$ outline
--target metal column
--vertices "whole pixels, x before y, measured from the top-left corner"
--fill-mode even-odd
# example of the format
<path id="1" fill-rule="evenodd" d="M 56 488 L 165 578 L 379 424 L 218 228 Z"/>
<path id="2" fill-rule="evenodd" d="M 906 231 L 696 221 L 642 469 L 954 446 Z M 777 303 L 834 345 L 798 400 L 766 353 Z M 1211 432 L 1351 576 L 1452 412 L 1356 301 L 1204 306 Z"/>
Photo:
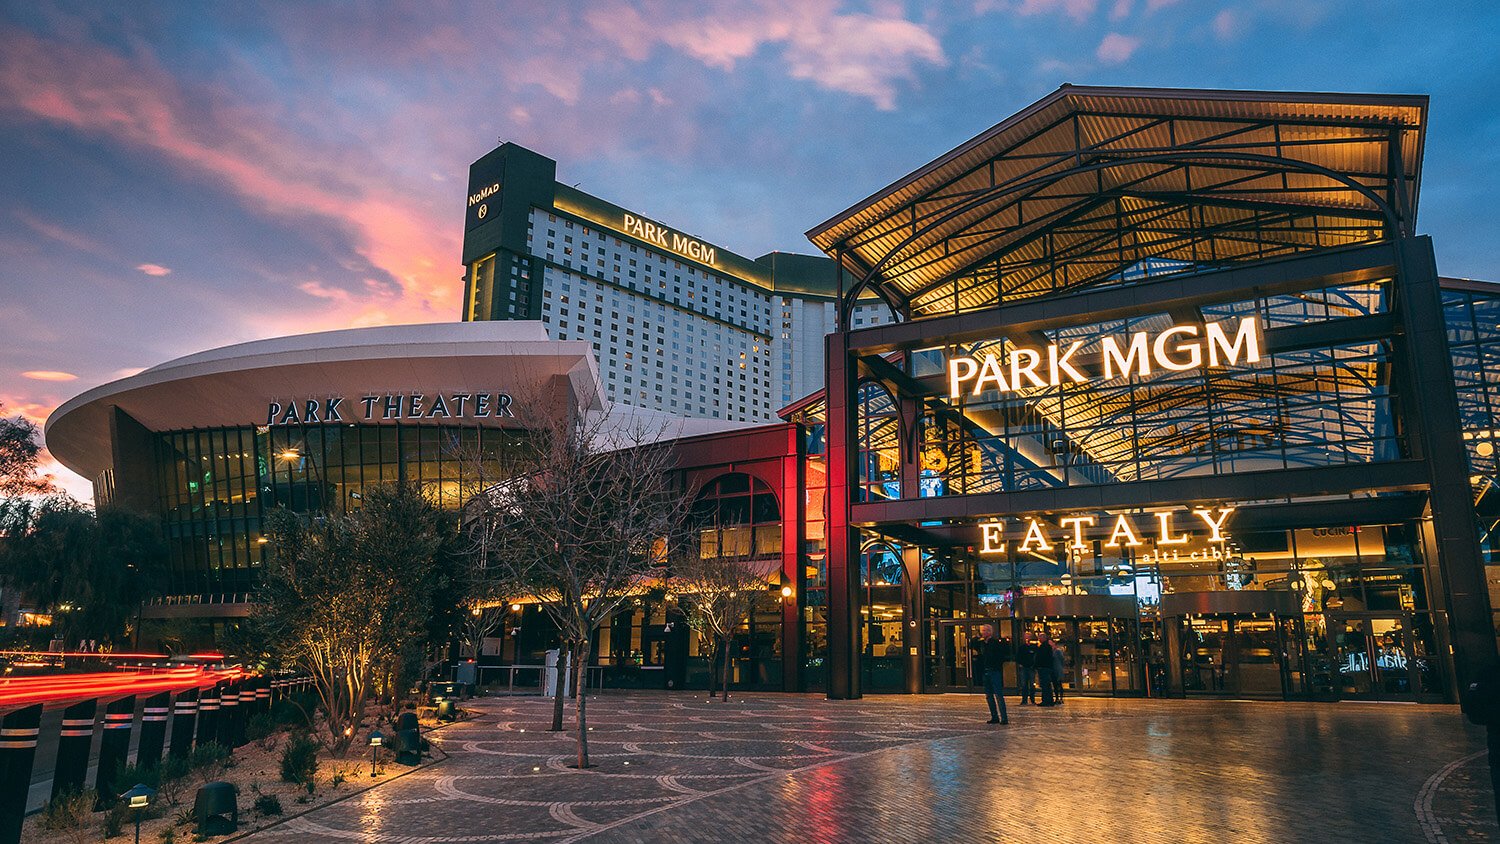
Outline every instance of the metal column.
<path id="1" fill-rule="evenodd" d="M 179 691 L 173 707 L 173 718 L 169 753 L 173 758 L 186 759 L 190 754 L 193 743 L 198 707 L 196 687 Z"/>
<path id="2" fill-rule="evenodd" d="M 138 767 L 155 767 L 161 760 L 169 713 L 170 692 L 163 692 L 146 699 L 143 706 L 141 732 L 136 758 Z"/>

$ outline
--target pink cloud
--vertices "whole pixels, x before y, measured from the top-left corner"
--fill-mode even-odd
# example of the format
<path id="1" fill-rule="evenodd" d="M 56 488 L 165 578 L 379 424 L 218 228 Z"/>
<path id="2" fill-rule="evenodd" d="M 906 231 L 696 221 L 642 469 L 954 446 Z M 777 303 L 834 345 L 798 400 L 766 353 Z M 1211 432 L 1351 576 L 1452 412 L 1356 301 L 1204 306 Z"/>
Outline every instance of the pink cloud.
<path id="1" fill-rule="evenodd" d="M 768 46 L 780 46 L 790 77 L 808 80 L 823 88 L 867 97 L 882 109 L 894 108 L 897 82 L 914 78 L 918 64 L 947 65 L 947 59 L 937 38 L 923 26 L 887 12 L 886 16 L 839 12 L 837 4 L 825 1 L 764 0 L 753 4 L 699 5 L 697 17 L 682 13 L 681 7 L 651 3 L 642 8 L 624 1 L 594 6 L 584 17 L 597 33 L 613 42 L 632 61 L 644 61 L 657 45 L 674 49 L 711 67 L 727 71 Z"/>
<path id="2" fill-rule="evenodd" d="M 1102 62 L 1109 64 L 1118 64 L 1128 60 L 1141 43 L 1141 39 L 1116 33 L 1108 33 L 1102 41 L 1096 51 L 1096 57 Z"/>
<path id="3" fill-rule="evenodd" d="M 135 268 L 149 276 L 164 276 L 170 274 L 171 270 L 165 267 L 156 264 L 146 263 Z"/>
<path id="4" fill-rule="evenodd" d="M 388 311 L 408 312 L 418 320 L 453 318 L 462 292 L 454 270 L 459 250 L 457 226 L 403 189 L 404 181 L 380 170 L 363 149 L 321 146 L 278 128 L 273 120 L 244 105 L 229 107 L 220 104 L 234 101 L 227 92 L 188 91 L 144 55 L 128 59 L 103 49 L 52 43 L 12 30 L 0 45 L 0 106 L 82 131 L 100 133 L 127 144 L 150 149 L 203 178 L 226 184 L 248 203 L 285 219 L 318 219 L 349 233 L 359 253 L 371 264 L 390 274 L 400 286 L 376 306 Z M 358 317 L 356 313 L 325 314 L 337 323 Z M 138 269 L 156 276 L 166 269 L 147 264 Z M 196 106 L 206 95 L 215 106 Z"/>
<path id="5" fill-rule="evenodd" d="M 1094 12 L 1097 7 L 1097 0 L 1021 0 L 1016 10 L 1019 14 L 1027 16 L 1042 14 L 1062 13 L 1080 22 L 1087 20 Z"/>
<path id="6" fill-rule="evenodd" d="M 37 380 L 59 382 L 63 382 L 76 380 L 78 376 L 67 372 L 47 370 L 22 371 L 21 376 L 28 379 Z"/>

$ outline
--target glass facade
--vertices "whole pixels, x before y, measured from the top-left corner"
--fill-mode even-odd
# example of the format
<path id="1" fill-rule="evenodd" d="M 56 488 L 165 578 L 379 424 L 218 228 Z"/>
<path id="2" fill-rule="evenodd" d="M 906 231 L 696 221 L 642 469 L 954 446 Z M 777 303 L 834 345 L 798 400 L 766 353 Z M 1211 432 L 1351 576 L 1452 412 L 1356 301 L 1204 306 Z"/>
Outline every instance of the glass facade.
<path id="1" fill-rule="evenodd" d="M 1142 376 L 1136 367 L 1119 367 L 1114 377 L 1042 387 L 1027 385 L 1008 391 L 993 389 L 924 411 L 921 434 L 924 497 L 1140 481 L 1189 476 L 1382 461 L 1406 456 L 1407 450 L 1394 410 L 1397 397 L 1390 379 L 1392 348 L 1386 339 L 1278 350 L 1279 331 L 1386 313 L 1387 283 L 1377 281 L 1202 307 L 1191 316 L 1197 321 L 1234 327 L 1244 319 L 1255 319 L 1263 333 L 1261 359 L 1229 367 L 1196 366 Z M 1037 331 L 1026 339 L 1026 347 L 1076 348 L 1074 361 L 1101 360 L 1103 344 L 1142 333 L 1153 338 L 1177 325 L 1182 315 L 1155 313 L 1126 319 Z M 942 377 L 952 356 L 1010 358 L 1018 345 L 1011 338 L 918 351 L 911 356 L 911 373 L 918 377 Z M 895 411 L 863 400 L 861 423 L 870 431 Z M 866 436 L 860 446 L 873 454 L 894 454 L 895 436 L 882 439 Z M 1200 337 L 1197 356 L 1207 357 Z"/>
<path id="2" fill-rule="evenodd" d="M 1500 445 L 1500 293 L 1450 288 L 1444 291 L 1444 315 L 1453 356 L 1455 381 L 1475 503 L 1475 509 L 1492 609 L 1500 606 L 1500 487 L 1500 456 L 1496 453 Z M 1493 617 L 1500 630 L 1500 612 Z"/>
<path id="3" fill-rule="evenodd" d="M 214 603 L 237 600 L 254 587 L 263 555 L 262 517 L 279 505 L 303 513 L 340 513 L 358 507 L 364 487 L 399 481 L 415 483 L 441 507 L 457 509 L 482 478 L 495 479 L 525 445 L 525 433 L 505 429 L 388 424 L 384 425 L 316 425 L 289 427 L 242 427 L 154 434 L 158 502 L 170 551 L 171 582 L 169 594 L 180 600 Z"/>

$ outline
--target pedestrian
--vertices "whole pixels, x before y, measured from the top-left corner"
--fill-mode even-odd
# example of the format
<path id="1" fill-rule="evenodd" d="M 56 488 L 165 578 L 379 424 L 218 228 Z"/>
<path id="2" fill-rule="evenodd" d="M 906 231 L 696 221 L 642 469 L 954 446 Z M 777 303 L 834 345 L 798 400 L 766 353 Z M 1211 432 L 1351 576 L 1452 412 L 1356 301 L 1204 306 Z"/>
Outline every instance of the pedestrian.
<path id="1" fill-rule="evenodd" d="M 1500 816 L 1500 662 L 1491 662 L 1489 666 L 1479 673 L 1477 680 L 1471 683 L 1461 700 L 1462 710 L 1470 722 L 1486 727 L 1490 777 L 1498 816 Z"/>
<path id="2" fill-rule="evenodd" d="M 1016 659 L 1020 699 L 1020 705 L 1032 704 L 1036 703 L 1034 686 L 1037 645 L 1033 642 L 1031 633 L 1023 630 L 1023 640 L 1016 654 Z"/>
<path id="3" fill-rule="evenodd" d="M 981 627 L 982 638 L 977 642 L 977 652 L 985 694 L 991 717 L 987 723 L 992 724 L 1009 724 L 1004 697 L 1003 671 L 1005 662 L 1011 658 L 1010 642 L 998 636 L 995 626 L 991 624 L 986 624 Z"/>
<path id="4" fill-rule="evenodd" d="M 1063 702 L 1063 681 L 1066 670 L 1065 652 L 1060 643 L 1053 643 L 1052 685 L 1054 702 L 1060 706 Z"/>
<path id="5" fill-rule="evenodd" d="M 1038 641 L 1034 661 L 1037 684 L 1041 691 L 1042 699 L 1038 706 L 1055 706 L 1052 683 L 1054 650 L 1047 633 L 1042 632 Z"/>

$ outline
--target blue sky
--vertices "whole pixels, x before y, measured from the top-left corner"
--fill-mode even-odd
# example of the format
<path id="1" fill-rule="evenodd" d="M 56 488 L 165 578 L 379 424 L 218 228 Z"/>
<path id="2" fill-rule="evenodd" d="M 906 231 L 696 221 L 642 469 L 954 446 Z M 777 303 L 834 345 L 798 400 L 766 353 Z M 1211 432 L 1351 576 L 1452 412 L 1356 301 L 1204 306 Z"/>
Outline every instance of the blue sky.
<path id="1" fill-rule="evenodd" d="M 1500 8 L 1491 3 L 1131 0 L 975 0 L 965 3 L 841 3 L 834 0 L 338 3 L 0 2 L 0 403 L 37 420 L 78 392 L 185 353 L 262 337 L 349 326 L 458 319 L 462 287 L 459 254 L 467 165 L 504 138 L 558 159 L 560 180 L 751 257 L 772 250 L 813 251 L 801 233 L 1064 84 L 1428 93 L 1432 97 L 1418 229 L 1434 238 L 1441 272 L 1500 280 L 1496 195 L 1500 182 Z M 88 485 L 52 466 L 81 497 Z"/>

